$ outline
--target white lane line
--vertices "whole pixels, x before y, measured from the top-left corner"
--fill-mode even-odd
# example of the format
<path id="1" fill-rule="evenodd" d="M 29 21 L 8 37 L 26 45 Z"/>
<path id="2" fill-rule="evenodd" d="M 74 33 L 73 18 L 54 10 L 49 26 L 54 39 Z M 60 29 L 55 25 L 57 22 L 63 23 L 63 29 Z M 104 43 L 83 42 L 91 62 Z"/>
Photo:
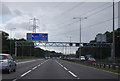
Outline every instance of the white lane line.
<path id="1" fill-rule="evenodd" d="M 18 80 L 16 79 L 12 80 L 14 81 Z"/>
<path id="2" fill-rule="evenodd" d="M 76 78 L 79 79 L 81 78 Z"/>
<path id="3" fill-rule="evenodd" d="M 63 67 L 63 65 L 60 66 Z"/>
<path id="4" fill-rule="evenodd" d="M 120 75 L 119 73 L 116 73 L 108 71 L 102 69 L 98 69 L 93 67 L 87 66 L 81 64 L 79 65 L 85 67 L 90 68 L 96 70 L 105 72 L 117 75 Z"/>
<path id="5" fill-rule="evenodd" d="M 70 71 L 68 71 L 69 73 L 75 77 L 77 77 L 75 74 Z"/>
<path id="6" fill-rule="evenodd" d="M 64 68 L 65 70 L 69 70 L 65 67 Z"/>
<path id="7" fill-rule="evenodd" d="M 40 65 L 39 63 L 38 68 Z"/>
<path id="8" fill-rule="evenodd" d="M 16 64 L 21 64 L 31 62 L 36 61 L 37 60 L 33 60 L 31 61 L 19 62 Z"/>
<path id="9" fill-rule="evenodd" d="M 67 71 L 74 77 L 78 79 L 80 79 L 76 76 L 78 75 L 76 75 L 65 67 L 57 61 L 56 62 Z"/>
<path id="10" fill-rule="evenodd" d="M 33 70 L 30 70 L 21 75 L 21 77 L 22 77 L 31 72 Z"/>
<path id="11" fill-rule="evenodd" d="M 22 77 L 29 73 L 37 68 L 39 68 L 37 67 L 41 65 L 40 64 L 36 66 L 30 70 L 21 75 L 21 77 Z M 43 63 L 42 61 L 42 64 L 46 62 L 45 60 Z"/>
<path id="12" fill-rule="evenodd" d="M 32 68 L 33 71 L 35 69 L 39 66 L 34 66 L 36 67 Z"/>
<path id="13" fill-rule="evenodd" d="M 31 69 L 32 69 L 24 73 L 25 73 L 20 76 L 21 79 L 23 77 L 38 67 L 41 66 L 41 64 L 42 64 L 48 61 L 48 60 L 47 60 L 38 65 Z M 15 81 L 18 80 L 18 78 L 12 80 L 12 81 Z M 26 62 L 24 62 L 24 63 L 27 63 L 27 62 L 32 62 L 32 61 L 26 61 Z M 23 62 L 22 62 L 23 63 Z M 20 64 L 20 63 L 19 64 Z"/>

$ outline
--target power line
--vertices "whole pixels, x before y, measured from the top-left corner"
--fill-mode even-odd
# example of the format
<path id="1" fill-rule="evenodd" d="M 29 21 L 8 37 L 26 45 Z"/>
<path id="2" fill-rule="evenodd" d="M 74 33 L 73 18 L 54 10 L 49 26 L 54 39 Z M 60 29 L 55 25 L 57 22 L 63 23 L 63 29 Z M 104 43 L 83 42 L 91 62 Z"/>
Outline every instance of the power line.
<path id="1" fill-rule="evenodd" d="M 81 29 L 84 30 L 84 29 L 89 27 L 90 28 L 91 28 L 96 25 L 98 25 L 104 23 L 105 23 L 112 20 L 112 18 L 108 19 L 104 21 L 98 22 L 98 23 L 87 26 L 84 26 L 86 27 Z M 53 36 L 57 36 L 61 35 L 72 32 L 77 30 L 79 29 L 74 29 L 74 30 L 63 33 L 56 35 L 50 35 Z M 115 17 L 115 19 L 117 18 L 119 17 Z"/>
<path id="2" fill-rule="evenodd" d="M 71 8 L 60 14 L 59 16 L 64 15 L 69 12 L 73 11 L 76 7 L 83 5 L 85 2 L 81 2 L 83 3 L 79 3 Z"/>
<path id="3" fill-rule="evenodd" d="M 86 17 L 90 17 L 93 16 L 98 13 L 107 9 L 110 7 L 114 6 L 113 5 L 109 5 L 111 6 L 108 6 L 104 8 L 103 9 L 96 12 Z M 71 25 L 75 23 L 73 22 L 71 23 L 70 23 L 66 25 L 65 25 L 62 27 L 69 25 L 70 24 Z M 99 8 L 101 7 L 96 8 L 95 10 Z M 105 4 L 104 5 L 109 4 L 107 3 Z M 116 2 L 116 4 L 117 4 L 117 3 Z M 81 16 L 82 16 L 82 15 L 81 14 Z M 102 5 L 102 6 L 103 6 L 103 5 Z"/>
<path id="4" fill-rule="evenodd" d="M 73 10 L 77 7 L 82 5 L 86 2 L 81 2 L 83 3 L 79 3 L 73 7 L 67 10 L 60 15 L 62 15 L 72 11 Z"/>
<path id="5" fill-rule="evenodd" d="M 84 13 L 79 16 L 81 16 L 85 15 L 87 12 L 87 14 L 92 11 L 92 12 L 100 8 L 101 8 L 101 6 L 103 7 L 104 6 L 108 4 L 110 4 L 108 3 L 110 2 L 106 3 L 102 5 L 98 6 L 100 7 L 95 8 Z"/>
<path id="6" fill-rule="evenodd" d="M 64 2 L 57 2 L 59 3 L 55 5 L 54 8 L 56 8 L 62 5 Z"/>
<path id="7" fill-rule="evenodd" d="M 108 4 L 109 3 L 106 3 L 102 5 L 89 11 L 87 12 L 86 13 L 87 14 L 92 11 L 95 10 L 99 9 L 100 7 Z M 94 15 L 98 13 L 98 12 L 95 13 L 88 16 L 86 17 L 89 17 Z M 104 10 L 108 8 L 109 7 L 102 9 Z M 85 13 L 83 14 L 81 16 L 85 15 Z M 62 24 L 66 23 L 65 21 L 64 23 L 60 23 Z M 102 11 L 101 9 L 99 12 Z M 68 21 L 72 20 L 70 19 L 71 20 L 66 20 Z M 108 6 L 111 7 L 111 6 L 112 5 Z M 60 25 L 59 23 L 58 25 Z"/>
<path id="8" fill-rule="evenodd" d="M 113 6 L 114 5 L 110 5 L 110 6 L 103 8 L 103 9 L 93 13 L 94 14 L 92 14 L 86 17 L 91 17 L 98 13 L 107 9 Z M 117 4 L 117 3 L 116 2 L 116 4 Z"/>

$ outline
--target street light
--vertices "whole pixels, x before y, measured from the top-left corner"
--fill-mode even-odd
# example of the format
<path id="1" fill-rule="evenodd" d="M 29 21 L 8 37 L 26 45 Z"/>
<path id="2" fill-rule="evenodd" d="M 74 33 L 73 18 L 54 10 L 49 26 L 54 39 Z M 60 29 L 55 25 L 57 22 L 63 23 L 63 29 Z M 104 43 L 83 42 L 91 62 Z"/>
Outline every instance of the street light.
<path id="1" fill-rule="evenodd" d="M 83 19 L 87 19 L 87 17 L 75 17 L 72 19 L 79 19 L 80 23 L 80 45 L 79 46 L 80 50 L 80 54 L 79 59 L 81 56 L 81 52 L 82 54 L 81 49 L 81 23 Z M 81 62 L 81 59 L 80 60 Z"/>
<path id="2" fill-rule="evenodd" d="M 12 44 L 11 46 L 12 35 L 12 31 L 16 29 L 17 28 L 11 28 L 10 31 L 10 54 L 11 56 L 11 52 Z"/>
<path id="3" fill-rule="evenodd" d="M 10 37 L 12 40 L 12 31 L 16 29 L 17 28 L 11 28 L 10 31 L 11 29 L 10 33 Z"/>
<path id="4" fill-rule="evenodd" d="M 71 53 L 71 44 L 70 46 L 70 55 Z M 71 35 L 70 37 L 70 44 L 71 42 Z"/>

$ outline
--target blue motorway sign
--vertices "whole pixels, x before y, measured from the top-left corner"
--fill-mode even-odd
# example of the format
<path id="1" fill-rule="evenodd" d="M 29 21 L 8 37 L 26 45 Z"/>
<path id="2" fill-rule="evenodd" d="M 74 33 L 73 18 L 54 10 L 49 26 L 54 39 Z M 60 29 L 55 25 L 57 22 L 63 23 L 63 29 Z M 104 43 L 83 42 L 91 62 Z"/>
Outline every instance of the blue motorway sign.
<path id="1" fill-rule="evenodd" d="M 42 41 L 48 41 L 48 33 L 27 33 L 27 40 L 31 40 Z"/>

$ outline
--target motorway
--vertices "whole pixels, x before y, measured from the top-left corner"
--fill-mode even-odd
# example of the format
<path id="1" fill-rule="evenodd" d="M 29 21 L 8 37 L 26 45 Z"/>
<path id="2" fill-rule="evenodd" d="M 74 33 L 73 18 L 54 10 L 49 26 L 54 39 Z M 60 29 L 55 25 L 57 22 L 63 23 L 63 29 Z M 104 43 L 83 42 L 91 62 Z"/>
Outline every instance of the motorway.
<path id="1" fill-rule="evenodd" d="M 6 79 L 11 79 L 9 80 L 13 81 L 28 79 L 77 79 L 75 80 L 84 79 L 110 79 L 116 81 L 113 79 L 117 79 L 119 78 L 118 74 L 116 74 L 114 73 L 101 70 L 86 66 L 70 62 L 58 59 L 46 59 L 48 60 L 42 59 L 38 59 L 34 60 L 31 60 L 27 61 L 17 62 L 17 68 L 16 72 L 11 72 L 10 74 L 4 73 L 2 75 L 3 80 Z"/>

